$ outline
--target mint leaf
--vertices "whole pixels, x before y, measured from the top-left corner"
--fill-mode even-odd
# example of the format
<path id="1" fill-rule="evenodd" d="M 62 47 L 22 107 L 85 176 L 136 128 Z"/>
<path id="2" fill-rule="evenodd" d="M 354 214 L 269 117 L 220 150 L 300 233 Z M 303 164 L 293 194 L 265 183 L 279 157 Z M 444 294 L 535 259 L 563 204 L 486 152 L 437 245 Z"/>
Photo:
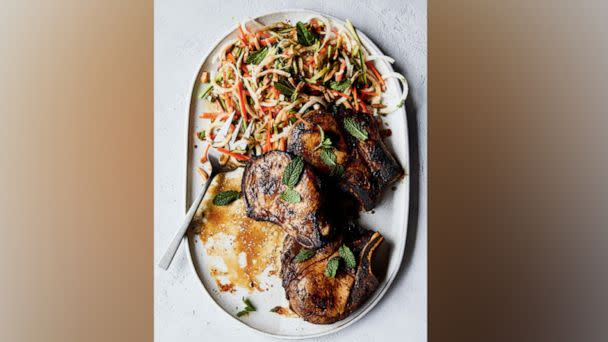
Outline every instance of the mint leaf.
<path id="1" fill-rule="evenodd" d="M 256 311 L 256 308 L 252 305 L 251 301 L 247 298 L 243 297 L 242 300 L 246 305 L 246 306 L 245 310 L 250 311 Z"/>
<path id="2" fill-rule="evenodd" d="M 368 138 L 368 134 L 363 125 L 351 117 L 348 117 L 344 119 L 344 128 L 354 137 L 362 141 L 366 140 Z"/>
<path id="3" fill-rule="evenodd" d="M 284 201 L 290 203 L 297 203 L 301 202 L 301 198 L 300 194 L 296 191 L 290 188 L 287 189 L 281 193 L 280 198 Z"/>
<path id="4" fill-rule="evenodd" d="M 330 167 L 335 167 L 336 165 L 336 157 L 331 148 L 323 148 L 320 153 L 320 157 L 325 164 Z"/>
<path id="5" fill-rule="evenodd" d="M 241 317 L 247 315 L 251 312 L 256 311 L 256 308 L 252 305 L 251 301 L 247 298 L 243 297 L 242 300 L 244 302 L 246 306 L 243 310 L 239 311 L 236 315 L 237 317 Z"/>
<path id="6" fill-rule="evenodd" d="M 242 310 L 240 311 L 236 314 L 237 317 L 241 317 L 249 314 L 251 312 L 246 310 Z"/>
<path id="7" fill-rule="evenodd" d="M 290 188 L 295 187 L 299 181 L 301 175 L 303 171 L 304 166 L 304 162 L 302 158 L 298 156 L 292 159 L 286 167 L 283 174 L 282 179 L 282 183 L 286 185 Z"/>
<path id="8" fill-rule="evenodd" d="M 233 190 L 227 190 L 229 191 L 224 191 L 219 193 L 215 196 L 213 200 L 213 204 L 217 206 L 223 206 L 231 203 L 240 197 L 240 192 Z"/>
<path id="9" fill-rule="evenodd" d="M 254 52 L 250 53 L 247 59 L 246 60 L 246 64 L 259 64 L 266 56 L 268 52 L 268 47 L 264 47 L 264 48 Z"/>
<path id="10" fill-rule="evenodd" d="M 334 278 L 336 274 L 339 267 L 340 261 L 340 257 L 336 256 L 329 260 L 328 262 L 324 273 L 327 277 Z"/>
<path id="11" fill-rule="evenodd" d="M 295 88 L 287 81 L 283 80 L 279 80 L 279 81 L 273 83 L 273 86 L 280 92 L 287 97 L 291 98 L 295 92 Z"/>
<path id="12" fill-rule="evenodd" d="M 315 252 L 311 250 L 307 249 L 301 249 L 294 259 L 294 262 L 299 263 L 309 259 L 313 256 L 314 256 Z"/>
<path id="13" fill-rule="evenodd" d="M 356 260 L 354 255 L 348 246 L 344 245 L 342 245 L 339 249 L 339 254 L 344 261 L 345 261 L 347 267 L 350 268 L 355 268 L 356 266 Z"/>
<path id="14" fill-rule="evenodd" d="M 351 81 L 347 79 L 341 82 L 333 81 L 330 84 L 330 88 L 341 92 L 345 92 L 351 85 Z"/>
<path id="15" fill-rule="evenodd" d="M 313 33 L 308 30 L 305 24 L 301 22 L 297 22 L 296 26 L 297 32 L 297 36 L 298 42 L 302 45 L 306 46 L 310 46 L 314 44 L 317 39 L 317 35 Z"/>

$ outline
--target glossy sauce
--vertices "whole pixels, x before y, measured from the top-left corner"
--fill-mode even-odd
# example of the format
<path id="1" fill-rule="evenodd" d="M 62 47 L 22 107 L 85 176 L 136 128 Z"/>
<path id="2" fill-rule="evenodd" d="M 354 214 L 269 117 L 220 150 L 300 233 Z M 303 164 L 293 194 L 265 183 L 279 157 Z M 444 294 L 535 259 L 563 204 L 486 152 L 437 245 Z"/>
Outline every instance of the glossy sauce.
<path id="1" fill-rule="evenodd" d="M 269 275 L 278 274 L 280 259 L 279 255 L 284 237 L 284 233 L 280 227 L 271 223 L 255 221 L 246 217 L 244 201 L 242 197 L 225 206 L 217 206 L 212 203 L 213 197 L 220 192 L 230 190 L 240 191 L 241 186 L 242 170 L 238 170 L 228 176 L 224 174 L 218 175 L 211 185 L 203 203 L 201 215 L 199 219 L 200 238 L 204 245 L 207 255 L 221 258 L 225 266 L 220 268 L 211 266 L 209 272 L 215 280 L 219 290 L 223 292 L 234 292 L 237 286 L 246 289 L 250 292 L 254 290 L 261 291 L 267 290 L 260 278 L 265 271 Z"/>

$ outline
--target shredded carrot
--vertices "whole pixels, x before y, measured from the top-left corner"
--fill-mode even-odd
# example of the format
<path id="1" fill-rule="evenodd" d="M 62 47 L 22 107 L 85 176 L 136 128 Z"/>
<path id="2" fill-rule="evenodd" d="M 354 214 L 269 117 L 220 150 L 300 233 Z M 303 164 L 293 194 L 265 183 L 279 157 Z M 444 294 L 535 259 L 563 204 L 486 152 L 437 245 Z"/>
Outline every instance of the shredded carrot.
<path id="1" fill-rule="evenodd" d="M 371 91 L 365 92 L 366 91 L 361 91 L 361 95 L 363 96 L 367 96 L 371 97 L 375 96 L 379 96 L 380 94 L 376 92 Z"/>
<path id="2" fill-rule="evenodd" d="M 341 81 L 345 71 L 346 64 L 344 60 L 343 60 L 340 67 L 339 71 L 335 74 L 336 80 L 336 81 L 340 82 Z"/>
<path id="3" fill-rule="evenodd" d="M 278 89 L 277 89 L 273 86 L 271 86 L 270 89 L 272 95 L 271 98 L 277 98 L 279 97 L 279 93 Z"/>
<path id="4" fill-rule="evenodd" d="M 353 86 L 352 91 L 354 100 L 354 104 L 355 110 L 359 111 L 359 106 L 358 102 L 357 91 L 355 86 Z"/>
<path id="5" fill-rule="evenodd" d="M 368 113 L 369 115 L 369 112 L 364 102 L 365 101 L 361 101 L 361 104 L 360 102 L 362 110 L 364 113 Z"/>
<path id="6" fill-rule="evenodd" d="M 327 52 L 327 46 L 325 46 L 320 50 L 319 50 L 318 54 L 321 55 L 325 55 Z"/>
<path id="7" fill-rule="evenodd" d="M 372 61 L 367 61 L 366 63 L 367 67 L 371 70 L 378 79 L 378 80 L 382 87 L 386 86 L 385 85 L 385 83 L 382 77 L 375 67 Z"/>
<path id="8" fill-rule="evenodd" d="M 207 143 L 202 155 L 201 159 L 201 163 L 205 163 L 207 161 L 208 157 L 208 151 L 211 144 L 209 143 Z"/>
<path id="9" fill-rule="evenodd" d="M 348 95 L 344 93 L 337 91 L 338 90 L 329 89 L 329 91 L 336 95 L 344 97 L 350 100 L 351 98 L 352 100 L 351 96 Z"/>
<path id="10" fill-rule="evenodd" d="M 233 101 L 231 96 L 227 94 L 223 94 L 225 98 L 225 101 L 227 106 L 230 111 L 234 110 L 234 101 Z"/>
<path id="11" fill-rule="evenodd" d="M 284 151 L 286 150 L 286 143 L 285 138 L 280 138 L 279 143 L 279 150 Z"/>
<path id="12" fill-rule="evenodd" d="M 261 43 L 263 46 L 267 46 L 272 44 L 277 41 L 277 38 L 275 37 L 270 37 L 272 38 L 263 39 L 261 42 Z"/>
<path id="13" fill-rule="evenodd" d="M 247 156 L 239 153 L 230 152 L 230 151 L 224 148 L 219 148 L 219 147 L 215 149 L 219 152 L 227 155 L 233 157 L 238 160 L 245 161 L 250 160 L 250 157 Z"/>
<path id="14" fill-rule="evenodd" d="M 248 42 L 248 40 L 246 34 L 245 34 L 240 25 L 239 24 L 238 28 L 240 35 L 239 33 L 239 38 L 246 46 Z"/>
<path id="15" fill-rule="evenodd" d="M 198 116 L 203 119 L 218 119 L 216 118 L 224 119 L 228 117 L 229 115 L 228 113 L 218 112 L 205 112 Z"/>
<path id="16" fill-rule="evenodd" d="M 237 86 L 237 91 L 239 99 L 241 115 L 242 115 L 244 120 L 246 121 L 247 119 L 247 114 L 245 104 L 245 100 L 243 92 L 242 82 L 240 81 L 238 81 Z"/>
<path id="17" fill-rule="evenodd" d="M 259 38 L 269 38 L 270 36 L 267 32 L 263 31 L 260 31 L 256 33 L 256 36 Z"/>

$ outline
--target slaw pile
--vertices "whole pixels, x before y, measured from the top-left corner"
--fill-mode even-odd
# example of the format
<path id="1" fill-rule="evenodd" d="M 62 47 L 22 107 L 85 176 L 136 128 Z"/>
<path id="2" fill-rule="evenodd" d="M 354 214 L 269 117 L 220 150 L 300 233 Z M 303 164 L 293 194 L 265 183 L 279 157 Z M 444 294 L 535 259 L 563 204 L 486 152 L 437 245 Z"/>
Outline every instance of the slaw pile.
<path id="1" fill-rule="evenodd" d="M 238 39 L 225 46 L 219 56 L 218 69 L 211 73 L 201 72 L 199 98 L 209 102 L 204 107 L 214 109 L 200 114 L 201 118 L 209 120 L 203 131 L 197 132 L 197 137 L 205 143 L 201 163 L 206 163 L 208 150 L 211 145 L 226 156 L 223 161 L 241 164 L 254 156 L 273 150 L 285 150 L 287 138 L 292 128 L 299 122 L 309 123 L 301 117 L 310 110 L 335 106 L 341 106 L 376 116 L 390 113 L 403 105 L 408 92 L 408 86 L 404 76 L 395 72 L 382 75 L 375 67 L 375 61 L 381 60 L 393 63 L 394 59 L 383 55 L 370 55 L 349 20 L 344 26 L 336 24 L 323 17 L 316 17 L 305 23 L 299 21 L 295 26 L 285 22 L 263 25 L 254 20 L 238 25 Z M 383 95 L 386 90 L 386 79 L 395 78 L 401 82 L 403 90 L 397 105 L 389 109 L 383 102 Z"/>

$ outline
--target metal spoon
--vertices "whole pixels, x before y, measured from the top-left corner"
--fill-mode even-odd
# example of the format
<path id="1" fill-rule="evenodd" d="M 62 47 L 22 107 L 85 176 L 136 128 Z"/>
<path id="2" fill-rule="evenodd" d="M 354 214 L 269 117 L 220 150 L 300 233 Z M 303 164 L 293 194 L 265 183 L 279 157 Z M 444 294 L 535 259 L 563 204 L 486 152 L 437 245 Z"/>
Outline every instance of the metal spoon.
<path id="1" fill-rule="evenodd" d="M 211 173 L 209 176 L 202 189 L 192 204 L 187 213 L 180 228 L 176 233 L 163 256 L 158 265 L 162 269 L 167 270 L 172 261 L 189 226 L 206 192 L 214 177 L 219 173 L 229 171 L 230 169 L 221 166 L 219 161 L 220 157 L 220 153 L 215 149 L 211 147 L 208 152 L 208 159 L 211 165 Z"/>

